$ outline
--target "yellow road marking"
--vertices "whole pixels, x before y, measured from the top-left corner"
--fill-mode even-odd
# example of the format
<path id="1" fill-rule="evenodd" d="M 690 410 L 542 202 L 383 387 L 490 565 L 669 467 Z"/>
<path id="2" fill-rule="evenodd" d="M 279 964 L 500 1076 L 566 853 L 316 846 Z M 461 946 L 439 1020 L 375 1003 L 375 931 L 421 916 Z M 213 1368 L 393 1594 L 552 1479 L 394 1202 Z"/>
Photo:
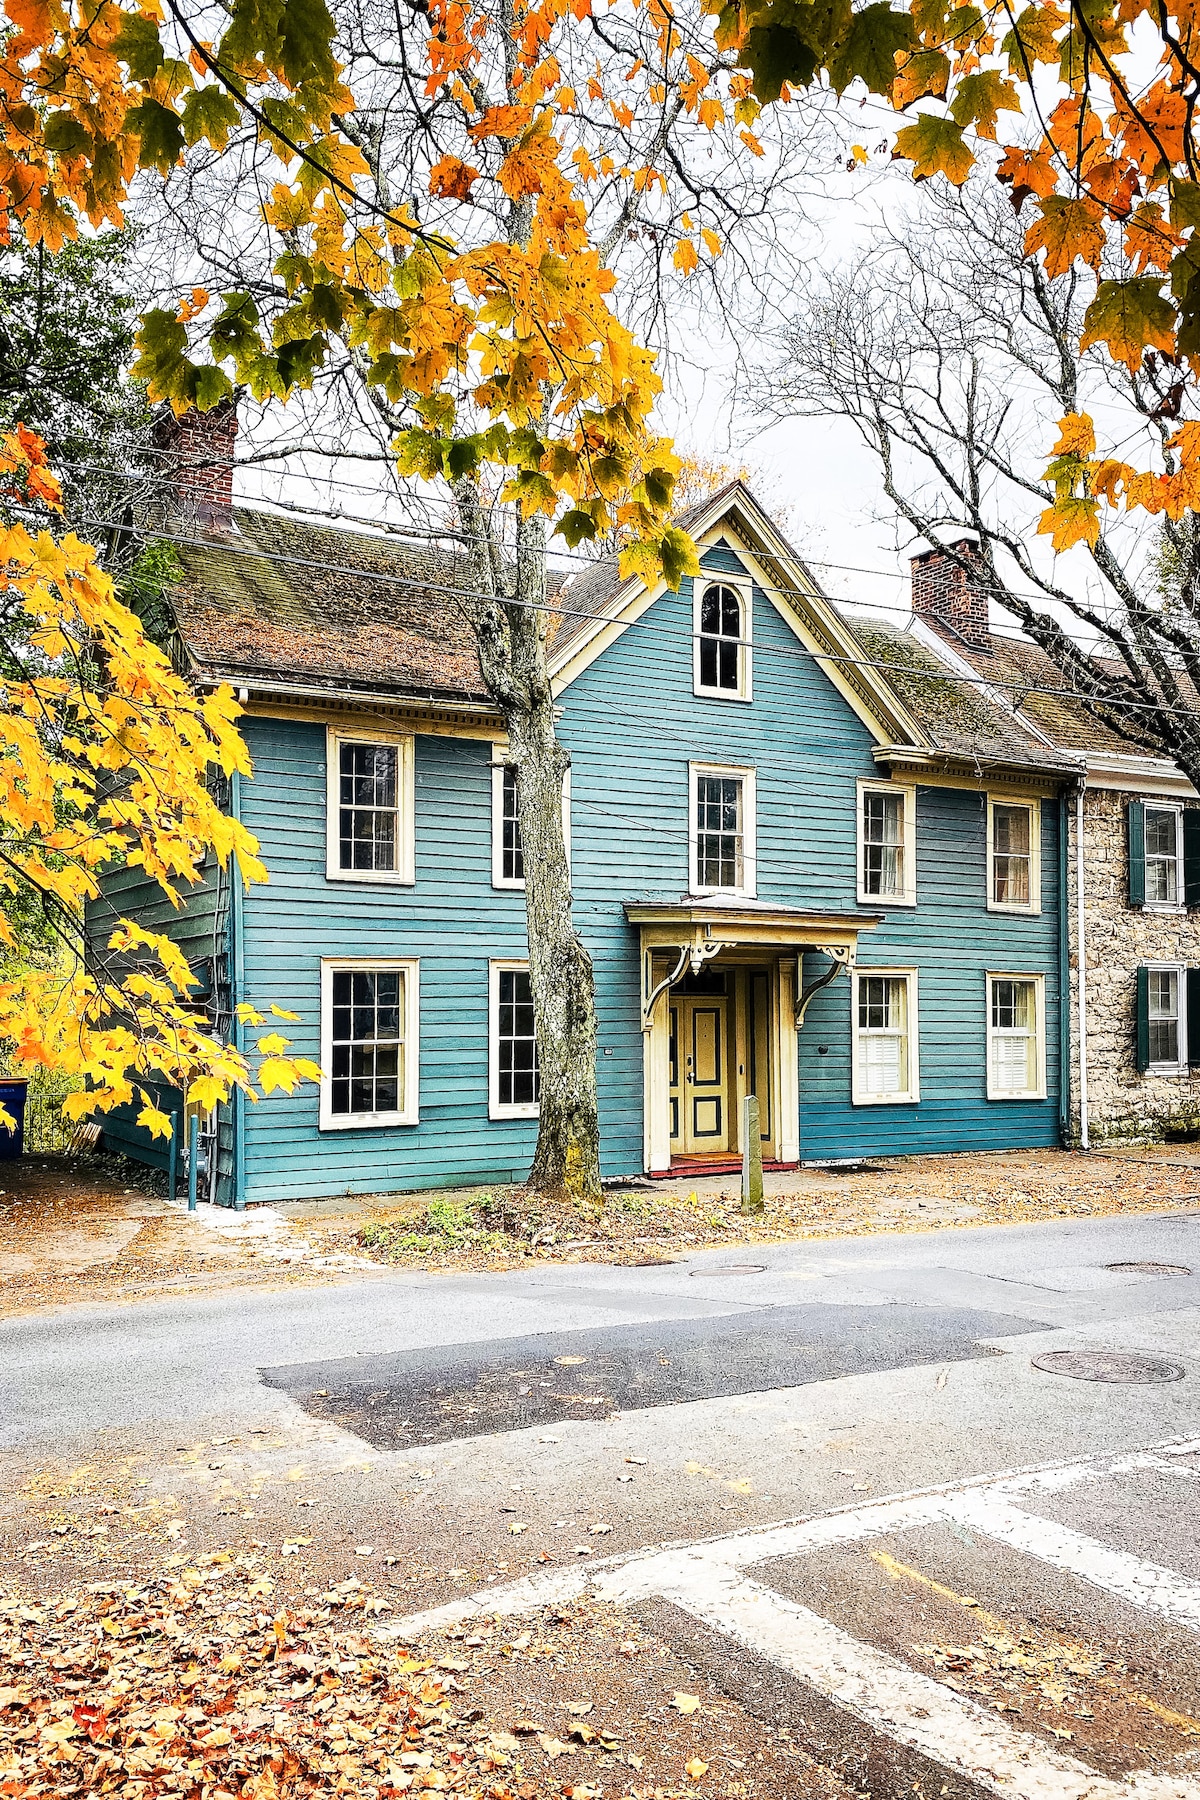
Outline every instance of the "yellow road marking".
<path id="1" fill-rule="evenodd" d="M 867 1552 L 871 1558 L 891 1579 L 912 1581 L 949 1602 L 970 1610 L 972 1617 L 994 1633 L 1018 1644 L 1021 1634 L 1006 1621 L 982 1608 L 974 1598 L 962 1595 L 910 1565 L 904 1564 L 882 1549 L 872 1548 Z M 1098 1686 L 1105 1687 L 1120 1697 L 1188 1735 L 1200 1737 L 1200 1720 L 1174 1711 L 1148 1696 L 1124 1687 L 1113 1677 L 1097 1672 L 1087 1677 Z M 1056 1646 L 1085 1660 L 1089 1654 L 1082 1645 L 1067 1643 Z"/>

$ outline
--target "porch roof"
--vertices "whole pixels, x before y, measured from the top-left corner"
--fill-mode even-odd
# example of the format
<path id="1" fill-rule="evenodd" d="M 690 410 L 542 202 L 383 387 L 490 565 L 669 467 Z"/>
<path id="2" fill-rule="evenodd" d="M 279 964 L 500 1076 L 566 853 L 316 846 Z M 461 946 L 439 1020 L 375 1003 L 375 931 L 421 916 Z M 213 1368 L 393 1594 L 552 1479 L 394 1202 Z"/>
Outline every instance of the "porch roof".
<path id="1" fill-rule="evenodd" d="M 629 923 L 639 928 L 643 947 L 717 946 L 723 948 L 758 946 L 779 949 L 853 951 L 860 931 L 874 929 L 885 917 L 884 913 L 851 912 L 784 906 L 762 900 L 682 897 L 677 902 L 627 901 L 624 909 Z"/>

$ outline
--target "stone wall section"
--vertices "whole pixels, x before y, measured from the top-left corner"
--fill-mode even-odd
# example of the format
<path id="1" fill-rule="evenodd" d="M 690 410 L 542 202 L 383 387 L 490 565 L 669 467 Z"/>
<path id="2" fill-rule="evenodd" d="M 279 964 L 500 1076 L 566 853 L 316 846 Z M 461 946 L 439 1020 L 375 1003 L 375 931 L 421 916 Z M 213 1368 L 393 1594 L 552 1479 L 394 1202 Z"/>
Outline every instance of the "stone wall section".
<path id="1" fill-rule="evenodd" d="M 1126 807 L 1131 796 L 1152 802 L 1153 794 L 1132 795 L 1111 789 L 1089 789 L 1084 798 L 1084 829 L 1087 983 L 1088 1109 L 1092 1144 L 1111 1139 L 1159 1138 L 1166 1132 L 1200 1130 L 1200 1072 L 1173 1077 L 1138 1073 L 1136 1062 L 1136 969 L 1145 962 L 1168 961 L 1200 966 L 1200 913 L 1162 912 L 1129 907 Z M 1069 1141 L 1079 1142 L 1078 978 L 1076 816 L 1074 798 L 1068 799 L 1069 833 L 1068 891 L 1071 958 L 1071 1056 Z"/>

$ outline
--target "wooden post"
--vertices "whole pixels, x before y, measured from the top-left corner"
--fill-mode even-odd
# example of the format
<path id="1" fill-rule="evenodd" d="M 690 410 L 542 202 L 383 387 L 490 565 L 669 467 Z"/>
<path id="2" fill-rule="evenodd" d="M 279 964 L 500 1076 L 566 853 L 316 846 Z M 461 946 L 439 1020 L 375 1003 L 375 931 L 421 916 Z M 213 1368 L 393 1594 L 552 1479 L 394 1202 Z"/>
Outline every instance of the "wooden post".
<path id="1" fill-rule="evenodd" d="M 743 1145 L 741 1207 L 743 1213 L 761 1213 L 764 1209 L 762 1154 L 759 1101 L 757 1095 L 747 1095 L 744 1101 L 743 1116 Z"/>

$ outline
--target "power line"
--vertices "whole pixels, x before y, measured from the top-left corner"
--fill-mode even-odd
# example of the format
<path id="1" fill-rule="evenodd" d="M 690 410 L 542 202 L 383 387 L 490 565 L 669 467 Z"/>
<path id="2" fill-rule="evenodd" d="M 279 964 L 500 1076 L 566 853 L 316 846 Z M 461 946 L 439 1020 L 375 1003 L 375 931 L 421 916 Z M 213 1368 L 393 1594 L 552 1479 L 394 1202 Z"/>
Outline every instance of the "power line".
<path id="1" fill-rule="evenodd" d="M 347 514 L 341 508 L 334 512 L 280 500 L 262 499 L 257 506 L 232 501 L 232 506 L 264 517 L 288 517 L 296 514 L 363 525 L 388 537 L 420 537 L 439 542 L 451 538 L 466 543 L 478 542 L 466 532 L 455 528 L 424 527 L 374 519 L 364 515 Z M 898 581 L 907 580 L 903 571 L 848 565 L 795 552 L 804 565 Z M 1049 594 L 1012 588 L 999 583 L 979 583 L 981 592 L 1002 604 L 1005 595 L 1046 605 L 1066 603 Z M 912 608 L 875 600 L 848 599 L 821 595 L 839 606 L 857 606 L 909 616 Z M 557 560 L 568 559 L 582 564 L 579 575 L 611 558 L 588 557 L 585 553 L 555 546 L 546 553 Z M 98 466 L 64 461 L 61 467 L 112 475 L 133 483 L 139 478 L 103 469 Z M 765 591 L 786 597 L 808 597 L 809 590 L 762 583 Z M 170 480 L 176 492 L 211 494 L 208 484 Z M 1018 627 L 996 627 L 991 633 L 1018 643 L 1030 641 Z M 443 496 L 421 496 L 420 504 L 452 507 L 455 502 Z M 136 530 L 115 521 L 86 521 L 114 531 Z M 519 555 L 523 547 L 500 537 L 500 547 L 513 555 Z M 345 482 L 338 484 L 362 492 L 377 492 L 365 484 Z M 275 508 L 274 513 L 260 510 L 267 507 Z M 148 535 L 165 535 L 160 530 Z"/>
<path id="2" fill-rule="evenodd" d="M 817 651 L 731 639 L 749 647 L 752 652 L 849 668 L 869 669 L 919 681 L 952 683 L 1028 697 L 1049 697 L 1084 702 L 1089 698 L 1075 689 L 1050 687 L 983 674 L 963 675 L 947 667 L 931 670 L 876 658 L 851 657 L 835 651 Z M 480 601 L 477 590 L 333 564 L 325 560 L 254 549 L 234 549 L 232 544 L 215 544 L 212 537 L 190 537 L 157 529 L 152 535 L 159 540 L 211 552 L 215 549 L 238 558 L 320 570 L 324 574 L 442 595 L 455 600 Z M 577 618 L 626 630 L 642 620 L 628 620 L 552 602 L 536 603 L 497 596 L 497 603 L 509 608 L 542 612 L 561 618 Z M 1198 715 L 1192 709 L 1139 700 L 1098 698 L 1095 702 L 1108 708 L 1195 720 Z M 817 597 L 805 590 L 769 588 L 765 591 L 811 599 Z M 112 529 L 106 522 L 84 518 L 81 524 Z M 692 643 L 702 634 L 685 634 Z"/>

